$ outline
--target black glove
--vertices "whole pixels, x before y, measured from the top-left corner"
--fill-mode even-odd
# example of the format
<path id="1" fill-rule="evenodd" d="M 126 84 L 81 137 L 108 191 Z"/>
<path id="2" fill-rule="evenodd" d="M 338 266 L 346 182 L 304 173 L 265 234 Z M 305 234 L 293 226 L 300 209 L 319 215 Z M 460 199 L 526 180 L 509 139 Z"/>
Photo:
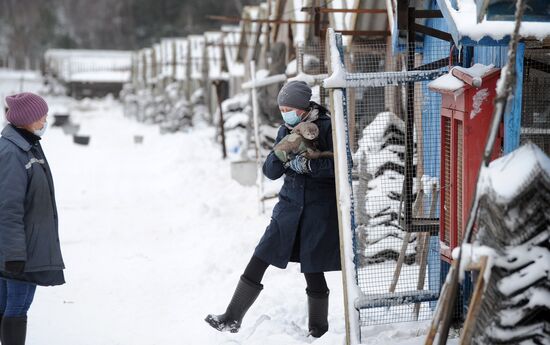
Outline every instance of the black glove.
<path id="1" fill-rule="evenodd" d="M 5 270 L 6 272 L 18 274 L 23 273 L 25 266 L 26 261 L 6 261 L 5 264 Z"/>

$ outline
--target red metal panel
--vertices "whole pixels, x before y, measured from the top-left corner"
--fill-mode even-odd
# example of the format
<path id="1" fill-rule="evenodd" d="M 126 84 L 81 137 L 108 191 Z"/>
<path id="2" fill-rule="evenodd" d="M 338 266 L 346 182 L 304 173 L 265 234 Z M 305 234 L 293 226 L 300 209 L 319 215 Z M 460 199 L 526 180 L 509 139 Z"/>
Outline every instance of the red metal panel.
<path id="1" fill-rule="evenodd" d="M 441 167 L 440 182 L 441 186 L 440 225 L 440 236 L 442 244 L 448 248 L 442 248 L 441 253 L 442 259 L 451 262 L 451 250 L 460 244 L 463 238 L 463 233 L 471 205 L 473 196 L 476 186 L 478 172 L 483 156 L 483 152 L 491 123 L 496 86 L 499 75 L 496 71 L 484 78 L 480 89 L 468 86 L 464 88 L 462 93 L 448 94 L 442 93 L 441 126 Z M 493 152 L 493 159 L 500 156 L 502 141 L 502 131 L 500 131 Z"/>

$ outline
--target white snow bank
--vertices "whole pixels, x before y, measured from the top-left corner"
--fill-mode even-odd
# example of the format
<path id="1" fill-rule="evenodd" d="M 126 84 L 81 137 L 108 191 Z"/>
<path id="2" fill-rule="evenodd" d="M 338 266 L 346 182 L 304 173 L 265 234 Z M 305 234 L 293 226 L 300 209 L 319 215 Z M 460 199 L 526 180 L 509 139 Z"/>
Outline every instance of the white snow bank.
<path id="1" fill-rule="evenodd" d="M 106 83 L 125 83 L 130 81 L 130 71 L 101 71 L 97 72 L 82 72 L 71 74 L 67 79 L 67 81 L 72 82 Z"/>

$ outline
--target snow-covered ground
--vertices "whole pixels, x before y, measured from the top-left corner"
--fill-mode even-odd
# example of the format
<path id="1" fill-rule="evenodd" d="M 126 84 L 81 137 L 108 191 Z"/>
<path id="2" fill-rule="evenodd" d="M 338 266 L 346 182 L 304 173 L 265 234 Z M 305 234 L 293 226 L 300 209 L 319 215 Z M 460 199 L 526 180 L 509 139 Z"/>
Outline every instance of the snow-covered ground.
<path id="1" fill-rule="evenodd" d="M 66 286 L 39 289 L 29 315 L 28 344 L 86 345 L 251 344 L 343 344 L 345 331 L 341 276 L 339 272 L 327 273 L 327 280 L 331 290 L 328 334 L 317 340 L 307 337 L 307 309 L 304 279 L 295 263 L 285 270 L 269 268 L 263 282 L 264 290 L 245 318 L 239 334 L 218 333 L 202 321 L 208 312 L 222 313 L 246 264 L 269 221 L 271 209 L 264 215 L 258 215 L 257 192 L 255 187 L 244 187 L 231 180 L 229 163 L 221 159 L 220 148 L 212 141 L 214 130 L 206 128 L 183 134 L 160 135 L 158 127 L 139 124 L 123 117 L 120 104 L 109 100 L 90 102 L 72 113 L 73 120 L 81 125 L 81 133 L 91 135 L 90 146 L 78 146 L 58 128 L 51 128 L 42 142 L 54 173 L 59 211 L 62 247 L 66 264 Z M 427 323 L 385 325 L 363 329 L 363 344 L 422 344 Z M 133 135 L 144 135 L 144 144 L 134 144 Z"/>

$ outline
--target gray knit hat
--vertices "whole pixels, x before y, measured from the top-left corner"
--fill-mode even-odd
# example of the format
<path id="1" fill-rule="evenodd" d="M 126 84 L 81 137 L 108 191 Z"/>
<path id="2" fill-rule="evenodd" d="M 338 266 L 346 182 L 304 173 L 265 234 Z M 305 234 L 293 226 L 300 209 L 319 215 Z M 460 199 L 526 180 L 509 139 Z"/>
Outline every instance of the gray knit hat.
<path id="1" fill-rule="evenodd" d="M 312 90 L 305 82 L 301 81 L 291 81 L 283 86 L 280 91 L 278 95 L 277 101 L 279 106 L 283 106 L 290 107 L 303 110 L 308 110 L 310 103 L 310 99 L 312 95 Z"/>

